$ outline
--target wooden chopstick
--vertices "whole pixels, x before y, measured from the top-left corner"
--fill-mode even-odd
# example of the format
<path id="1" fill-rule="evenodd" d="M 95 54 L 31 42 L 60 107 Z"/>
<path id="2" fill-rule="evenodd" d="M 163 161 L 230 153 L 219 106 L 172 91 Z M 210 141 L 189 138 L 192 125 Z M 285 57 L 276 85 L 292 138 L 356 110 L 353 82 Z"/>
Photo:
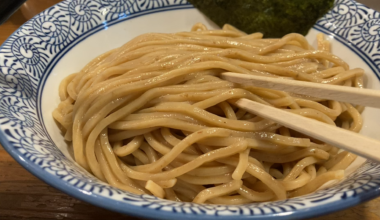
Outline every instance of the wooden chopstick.
<path id="1" fill-rule="evenodd" d="M 342 149 L 346 150 L 361 156 L 375 161 L 380 162 L 380 142 L 374 139 L 337 127 L 327 124 L 289 112 L 246 99 L 240 99 L 236 101 L 238 107 L 259 116 L 276 122 L 284 126 L 314 138 Z"/>
<path id="2" fill-rule="evenodd" d="M 221 78 L 236 83 L 241 84 L 252 85 L 252 86 L 265 88 L 283 91 L 312 96 L 313 97 L 339 101 L 360 105 L 372 107 L 380 108 L 380 90 L 375 90 L 360 88 L 349 87 L 315 83 L 311 82 L 300 81 L 276 78 L 251 75 L 228 72 L 221 74 Z"/>

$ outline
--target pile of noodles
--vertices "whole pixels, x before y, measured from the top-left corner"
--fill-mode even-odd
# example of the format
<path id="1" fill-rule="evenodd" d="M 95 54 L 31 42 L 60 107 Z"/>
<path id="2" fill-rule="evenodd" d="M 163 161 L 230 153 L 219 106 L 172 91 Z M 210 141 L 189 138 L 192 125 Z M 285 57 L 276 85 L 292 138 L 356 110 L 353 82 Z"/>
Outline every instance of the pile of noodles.
<path id="1" fill-rule="evenodd" d="M 80 71 L 65 78 L 58 89 L 61 102 L 53 113 L 54 118 L 60 125 L 67 141 L 71 141 L 76 162 L 98 178 L 118 188 L 137 194 L 150 194 L 170 200 L 200 203 L 229 204 L 242 204 L 263 201 L 280 200 L 311 193 L 328 181 L 343 178 L 345 169 L 356 159 L 355 155 L 310 138 L 271 121 L 251 114 L 235 106 L 236 99 L 244 98 L 272 106 L 335 126 L 357 132 L 362 128 L 361 112 L 363 107 L 335 101 L 318 99 L 279 91 L 235 84 L 218 78 L 224 71 L 345 86 L 362 87 L 363 69 L 349 69 L 347 63 L 330 53 L 329 44 L 322 35 L 318 35 L 318 49 L 313 49 L 302 35 L 289 34 L 280 39 L 263 39 L 260 32 L 248 35 L 226 24 L 222 30 L 207 30 L 203 24 L 196 24 L 191 31 L 171 34 L 150 33 L 139 36 L 122 46 L 105 53 L 96 58 Z"/>

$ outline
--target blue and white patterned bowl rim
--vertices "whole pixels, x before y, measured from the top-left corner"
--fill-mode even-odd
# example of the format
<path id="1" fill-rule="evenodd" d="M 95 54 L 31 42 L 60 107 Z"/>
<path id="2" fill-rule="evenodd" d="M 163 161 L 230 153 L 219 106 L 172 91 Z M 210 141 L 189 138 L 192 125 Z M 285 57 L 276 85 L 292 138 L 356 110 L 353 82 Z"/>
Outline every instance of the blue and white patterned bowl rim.
<path id="1" fill-rule="evenodd" d="M 0 47 L 0 141 L 4 148 L 24 167 L 43 181 L 72 196 L 98 206 L 122 213 L 144 217 L 168 219 L 192 219 L 196 218 L 209 219 L 247 219 L 268 218 L 291 219 L 311 217 L 347 208 L 380 195 L 380 164 L 368 161 L 339 185 L 308 195 L 282 201 L 235 206 L 215 205 L 200 205 L 189 203 L 181 203 L 163 200 L 147 195 L 138 196 L 114 188 L 96 179 L 64 156 L 51 139 L 42 120 L 41 111 L 41 94 L 47 78 L 58 61 L 73 47 L 88 37 L 117 23 L 149 14 L 175 10 L 181 10 L 194 8 L 184 0 L 66 0 L 46 10 L 23 25 Z M 380 54 L 378 50 L 380 39 L 380 13 L 352 0 L 338 0 L 332 10 L 317 22 L 314 28 L 327 34 L 334 35 L 334 38 L 345 45 L 365 61 L 375 74 L 380 78 Z"/>

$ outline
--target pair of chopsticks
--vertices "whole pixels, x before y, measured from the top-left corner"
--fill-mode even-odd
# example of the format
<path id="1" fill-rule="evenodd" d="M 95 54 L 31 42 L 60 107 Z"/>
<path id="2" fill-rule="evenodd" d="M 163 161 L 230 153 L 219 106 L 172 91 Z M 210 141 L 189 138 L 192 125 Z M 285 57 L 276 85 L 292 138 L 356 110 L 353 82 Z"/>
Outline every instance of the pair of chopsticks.
<path id="1" fill-rule="evenodd" d="M 372 160 L 380 162 L 380 141 L 334 126 L 326 124 L 316 120 L 308 118 L 273 107 L 269 106 L 243 98 L 238 100 L 236 103 L 239 107 L 249 112 L 270 120 L 289 128 L 324 142 Z M 312 96 L 312 97 L 351 103 L 354 104 L 373 107 L 380 108 L 380 90 L 365 89 L 307 82 L 267 77 L 228 72 L 220 74 L 222 78 L 228 81 L 236 83 L 277 90 Z"/>

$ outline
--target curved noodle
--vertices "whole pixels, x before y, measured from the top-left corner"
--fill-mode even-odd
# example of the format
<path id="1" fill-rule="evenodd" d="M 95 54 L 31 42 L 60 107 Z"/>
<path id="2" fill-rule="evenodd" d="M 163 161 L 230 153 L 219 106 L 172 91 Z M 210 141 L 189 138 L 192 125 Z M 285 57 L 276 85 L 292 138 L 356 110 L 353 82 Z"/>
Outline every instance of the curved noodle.
<path id="1" fill-rule="evenodd" d="M 363 122 L 361 115 L 363 107 L 330 100 L 325 100 L 274 90 L 240 85 L 222 80 L 219 76 L 226 71 L 346 86 L 363 87 L 363 69 L 350 69 L 347 63 L 330 53 L 330 45 L 321 34 L 317 36 L 318 49 L 311 47 L 304 37 L 298 34 L 289 34 L 280 39 L 262 39 L 262 33 L 246 34 L 229 25 L 225 25 L 222 30 L 208 30 L 204 24 L 195 24 L 191 31 L 171 34 L 145 34 L 137 37 L 120 47 L 98 56 L 80 71 L 65 78 L 59 86 L 59 95 L 61 102 L 53 112 L 53 117 L 60 124 L 66 140 L 72 142 L 75 160 L 83 167 L 101 180 L 123 190 L 138 194 L 150 194 L 169 200 L 201 203 L 232 204 L 279 200 L 312 192 L 327 181 L 342 178 L 344 171 L 355 159 L 356 155 L 322 143 L 238 108 L 235 104 L 236 99 L 243 98 L 280 108 L 286 111 L 356 132 L 361 129 Z"/>

